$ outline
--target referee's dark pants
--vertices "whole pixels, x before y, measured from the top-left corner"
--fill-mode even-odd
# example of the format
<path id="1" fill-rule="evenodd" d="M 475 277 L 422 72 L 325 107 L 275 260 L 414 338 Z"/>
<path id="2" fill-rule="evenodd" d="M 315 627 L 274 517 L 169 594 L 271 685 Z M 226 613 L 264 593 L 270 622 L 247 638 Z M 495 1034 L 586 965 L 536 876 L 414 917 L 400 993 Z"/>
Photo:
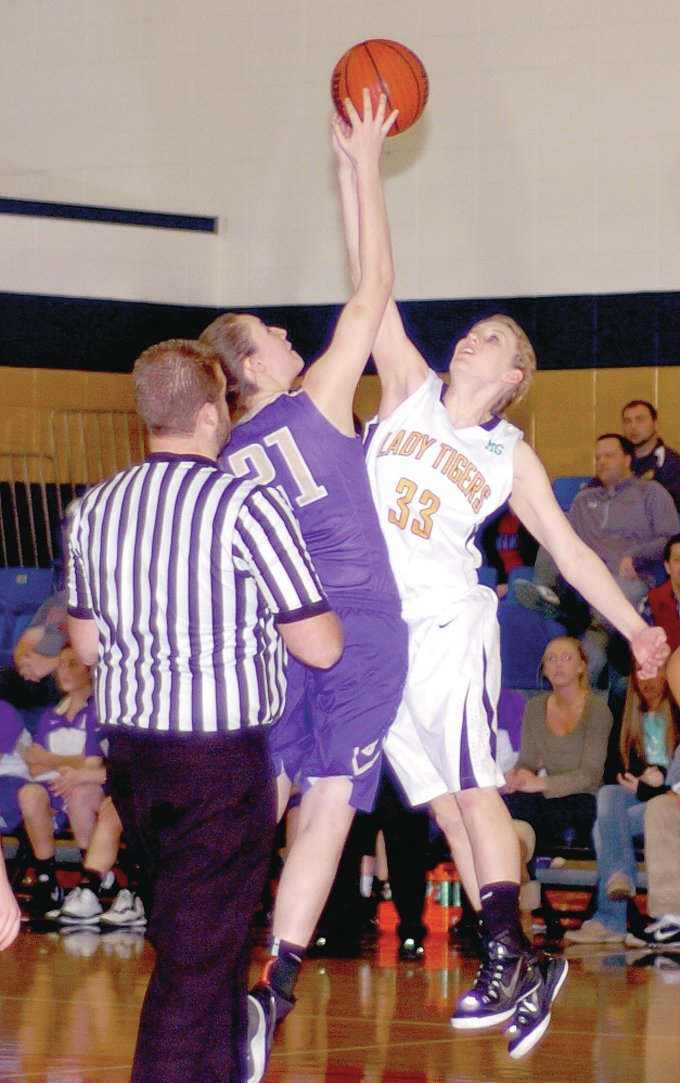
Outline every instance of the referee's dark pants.
<path id="1" fill-rule="evenodd" d="M 111 795 L 122 820 L 128 842 L 147 871 L 151 889 L 147 936 L 158 954 L 141 1012 L 131 1083 L 240 1083 L 246 1076 L 247 1009 L 246 998 L 251 921 L 265 881 L 275 831 L 275 787 L 266 734 L 260 730 L 243 731 L 231 736 L 146 734 L 110 729 L 107 777 Z"/>

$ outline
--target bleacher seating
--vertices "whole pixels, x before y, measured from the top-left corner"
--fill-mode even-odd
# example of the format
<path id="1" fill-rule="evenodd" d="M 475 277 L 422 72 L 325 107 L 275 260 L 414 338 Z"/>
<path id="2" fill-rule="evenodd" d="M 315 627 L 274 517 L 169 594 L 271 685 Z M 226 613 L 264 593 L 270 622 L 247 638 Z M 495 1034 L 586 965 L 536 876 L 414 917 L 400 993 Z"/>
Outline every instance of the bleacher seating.
<path id="1" fill-rule="evenodd" d="M 12 665 L 12 649 L 22 633 L 43 602 L 52 594 L 55 588 L 54 572 L 52 568 L 24 567 L 0 568 L 0 665 Z"/>
<path id="2" fill-rule="evenodd" d="M 490 588 L 495 589 L 498 583 L 498 574 L 497 570 L 489 565 L 483 564 L 477 569 L 479 583 Z"/>
<path id="3" fill-rule="evenodd" d="M 520 605 L 515 594 L 515 583 L 517 579 L 525 579 L 532 580 L 533 574 L 533 568 L 525 566 L 522 566 L 511 569 L 508 578 L 508 591 L 504 601 L 508 604 L 518 606 Z"/>
<path id="4" fill-rule="evenodd" d="M 535 692 L 541 688 L 540 673 L 541 660 L 546 646 L 552 638 L 565 634 L 565 626 L 554 620 L 548 619 L 538 613 L 526 609 L 516 604 L 508 604 L 506 599 L 499 604 L 498 615 L 500 630 L 501 668 L 503 685 L 508 688 Z"/>
<path id="5" fill-rule="evenodd" d="M 591 476 L 557 476 L 552 483 L 553 492 L 560 507 L 566 513 L 570 508 L 576 494 L 590 482 Z"/>
<path id="6" fill-rule="evenodd" d="M 538 850 L 534 856 L 535 864 L 535 878 L 540 885 L 540 906 L 533 914 L 545 924 L 546 938 L 552 941 L 561 941 L 564 933 L 563 919 L 581 922 L 591 916 L 595 909 L 597 899 L 598 867 L 594 851 L 589 848 L 573 846 L 556 846 Z M 645 927 L 645 919 L 632 898 L 628 906 L 628 926 L 635 933 Z M 521 740 L 521 729 L 514 725 L 508 726 L 499 706 L 499 724 L 508 734 L 513 749 L 518 753 Z M 648 890 L 643 851 L 637 850 L 638 865 L 636 887 L 638 895 Z M 508 695 L 505 682 L 501 697 Z M 570 897 L 576 905 L 569 905 Z"/>

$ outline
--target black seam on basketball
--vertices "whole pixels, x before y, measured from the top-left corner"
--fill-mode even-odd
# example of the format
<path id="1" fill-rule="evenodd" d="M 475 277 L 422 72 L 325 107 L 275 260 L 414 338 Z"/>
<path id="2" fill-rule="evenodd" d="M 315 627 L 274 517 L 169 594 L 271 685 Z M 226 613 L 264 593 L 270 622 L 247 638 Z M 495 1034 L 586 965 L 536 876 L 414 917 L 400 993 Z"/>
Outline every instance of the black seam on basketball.
<path id="1" fill-rule="evenodd" d="M 415 83 L 417 100 L 416 118 L 419 118 L 423 111 L 427 102 L 429 93 L 429 78 L 420 58 L 407 47 L 393 42 L 388 39 L 377 39 L 402 61 L 406 60 L 404 54 L 407 53 L 414 63 L 404 65 Z M 414 70 L 415 64 L 419 68 L 421 79 L 417 78 Z M 424 97 L 421 96 L 421 85 L 425 88 Z"/>
<path id="2" fill-rule="evenodd" d="M 368 45 L 363 42 L 363 48 L 369 59 L 370 63 L 374 70 L 379 82 L 381 88 L 381 92 L 385 94 L 387 101 L 386 113 L 389 115 L 393 108 L 390 96 L 374 57 Z M 399 118 L 398 116 L 393 127 L 395 132 L 400 132 Z"/>

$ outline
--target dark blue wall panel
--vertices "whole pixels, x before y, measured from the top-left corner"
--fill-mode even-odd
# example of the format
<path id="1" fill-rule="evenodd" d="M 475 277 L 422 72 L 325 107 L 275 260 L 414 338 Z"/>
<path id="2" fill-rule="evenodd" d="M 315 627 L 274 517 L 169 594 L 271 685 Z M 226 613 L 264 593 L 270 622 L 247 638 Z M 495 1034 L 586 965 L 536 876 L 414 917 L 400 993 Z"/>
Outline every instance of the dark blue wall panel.
<path id="1" fill-rule="evenodd" d="M 677 365 L 680 361 L 680 292 L 545 297 L 403 302 L 400 306 L 408 331 L 435 369 L 443 372 L 448 366 L 453 343 L 475 320 L 496 312 L 506 312 L 518 320 L 535 344 L 541 370 Z M 222 309 L 201 307 L 7 293 L 0 293 L 0 364 L 93 371 L 129 372 L 140 351 L 150 344 L 172 337 L 195 337 Z M 320 353 L 329 340 L 340 309 L 336 305 L 255 307 L 250 310 L 265 320 L 285 327 L 293 344 L 308 361 Z"/>

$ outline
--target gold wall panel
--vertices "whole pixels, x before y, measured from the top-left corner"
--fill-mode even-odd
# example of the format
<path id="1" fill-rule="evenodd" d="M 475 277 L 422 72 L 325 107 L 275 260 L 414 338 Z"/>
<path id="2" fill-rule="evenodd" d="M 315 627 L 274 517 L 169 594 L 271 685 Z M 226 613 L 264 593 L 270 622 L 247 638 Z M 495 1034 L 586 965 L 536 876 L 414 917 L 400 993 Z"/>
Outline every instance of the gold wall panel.
<path id="1" fill-rule="evenodd" d="M 620 408 L 633 397 L 653 401 L 659 411 L 661 432 L 669 445 L 680 449 L 680 366 L 658 368 L 629 368 L 625 369 L 538 371 L 528 397 L 509 412 L 509 417 L 525 431 L 527 439 L 537 450 L 551 477 L 561 474 L 591 474 L 593 467 L 593 446 L 596 436 L 603 431 L 620 431 Z M 52 410 L 62 408 L 130 410 L 135 408 L 131 375 L 2 367 L 0 371 L 0 400 L 3 404 L 0 420 L 0 451 L 45 451 L 49 450 L 49 418 Z M 379 399 L 379 382 L 377 376 L 366 376 L 361 379 L 355 400 L 355 412 L 364 421 L 375 412 Z"/>

